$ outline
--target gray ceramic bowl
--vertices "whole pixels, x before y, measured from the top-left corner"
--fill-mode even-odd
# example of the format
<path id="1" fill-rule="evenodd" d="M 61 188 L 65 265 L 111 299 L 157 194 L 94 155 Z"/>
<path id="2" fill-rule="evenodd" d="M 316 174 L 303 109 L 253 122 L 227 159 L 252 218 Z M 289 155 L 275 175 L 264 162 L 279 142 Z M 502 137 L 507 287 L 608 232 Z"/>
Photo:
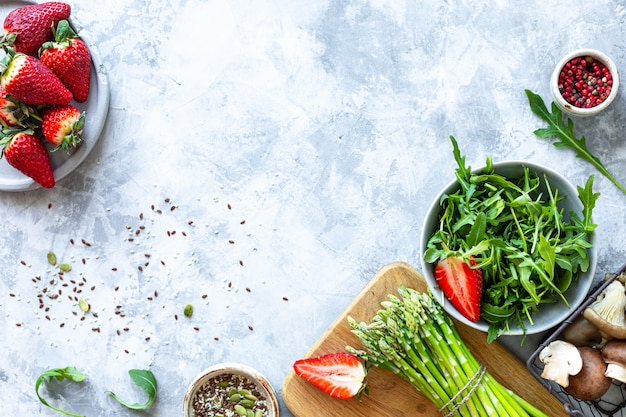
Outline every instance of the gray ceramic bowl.
<path id="1" fill-rule="evenodd" d="M 597 260 L 595 238 L 595 234 L 591 232 L 590 241 L 593 246 L 589 251 L 590 263 L 588 270 L 584 273 L 580 273 L 578 279 L 573 282 L 565 294 L 569 307 L 561 300 L 555 303 L 543 305 L 538 312 L 533 315 L 533 326 L 525 322 L 526 328 L 525 334 L 535 334 L 551 328 L 559 324 L 586 299 L 587 294 L 592 284 Z M 422 270 L 428 285 L 437 299 L 443 300 L 443 307 L 448 314 L 459 321 L 473 328 L 486 332 L 489 324 L 481 318 L 478 322 L 472 322 L 459 313 L 457 309 L 447 301 L 438 287 L 434 275 L 434 265 L 425 262 L 424 255 L 429 238 L 433 235 L 439 226 L 440 199 L 442 195 L 453 193 L 460 187 L 455 179 L 450 183 L 437 195 L 430 207 L 423 222 L 420 253 Z M 582 217 L 582 204 L 578 198 L 577 189 L 563 176 L 548 168 L 528 162 L 518 161 L 508 161 L 493 164 L 495 172 L 508 178 L 519 178 L 523 173 L 523 167 L 540 174 L 545 173 L 552 190 L 559 189 L 559 195 L 568 197 L 559 204 L 565 209 L 565 215 L 572 211 Z M 524 335 L 524 330 L 518 325 L 510 328 L 506 335 Z M 481 168 L 473 171 L 480 172 Z"/>
<path id="2" fill-rule="evenodd" d="M 249 366 L 238 363 L 227 362 L 214 365 L 204 370 L 196 376 L 187 389 L 183 400 L 182 417 L 197 417 L 193 406 L 196 395 L 201 395 L 201 390 L 205 385 L 210 384 L 210 389 L 215 389 L 212 383 L 218 380 L 230 381 L 233 374 L 236 382 L 216 388 L 226 392 L 242 380 L 256 387 L 250 391 L 256 391 L 255 394 L 259 401 L 265 404 L 262 417 L 279 417 L 279 404 L 277 396 L 273 388 L 266 378 L 257 371 Z M 253 409 L 259 409 L 256 405 Z"/>

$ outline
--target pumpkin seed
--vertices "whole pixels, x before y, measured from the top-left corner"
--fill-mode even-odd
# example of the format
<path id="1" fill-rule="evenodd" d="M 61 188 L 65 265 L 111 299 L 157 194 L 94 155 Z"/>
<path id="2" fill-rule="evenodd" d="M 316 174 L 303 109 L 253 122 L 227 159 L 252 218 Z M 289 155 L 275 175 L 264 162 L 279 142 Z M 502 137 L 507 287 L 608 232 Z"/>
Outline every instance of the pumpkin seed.
<path id="1" fill-rule="evenodd" d="M 87 312 L 90 310 L 90 306 L 88 302 L 85 301 L 87 300 L 81 299 L 80 299 L 78 303 L 79 307 L 82 311 L 86 313 Z"/>
<path id="2" fill-rule="evenodd" d="M 238 404 L 234 406 L 234 410 L 237 415 L 240 416 L 246 417 L 247 416 L 247 412 L 246 408 Z"/>
<path id="3" fill-rule="evenodd" d="M 47 259 L 49 263 L 50 264 L 54 266 L 57 262 L 57 259 L 55 253 L 51 251 L 49 251 L 47 255 Z"/>
<path id="4" fill-rule="evenodd" d="M 246 399 L 242 399 L 244 400 L 239 401 L 239 404 L 247 409 L 251 409 L 254 405 L 255 404 L 253 401 Z"/>
<path id="5" fill-rule="evenodd" d="M 252 394 L 248 394 L 244 395 L 245 398 L 254 402 L 257 402 L 258 400 L 258 398 Z"/>

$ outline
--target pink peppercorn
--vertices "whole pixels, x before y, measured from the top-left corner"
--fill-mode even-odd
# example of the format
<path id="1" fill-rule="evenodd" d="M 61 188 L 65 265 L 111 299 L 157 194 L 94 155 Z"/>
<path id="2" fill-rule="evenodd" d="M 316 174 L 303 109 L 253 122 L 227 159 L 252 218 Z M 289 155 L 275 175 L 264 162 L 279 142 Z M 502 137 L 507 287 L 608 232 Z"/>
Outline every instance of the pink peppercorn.
<path id="1" fill-rule="evenodd" d="M 591 56 L 583 56 L 573 58 L 566 63 L 560 71 L 558 79 L 558 90 L 566 101 L 576 107 L 583 108 L 592 108 L 602 103 L 610 94 L 612 88 L 613 80 L 612 75 L 606 65 Z"/>

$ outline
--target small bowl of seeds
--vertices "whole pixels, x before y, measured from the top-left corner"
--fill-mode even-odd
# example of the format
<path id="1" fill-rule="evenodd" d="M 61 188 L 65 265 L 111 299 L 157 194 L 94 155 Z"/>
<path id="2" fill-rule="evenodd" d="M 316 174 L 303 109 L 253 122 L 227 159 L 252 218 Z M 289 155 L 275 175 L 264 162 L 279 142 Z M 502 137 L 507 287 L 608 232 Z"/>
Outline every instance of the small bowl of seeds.
<path id="1" fill-rule="evenodd" d="M 605 109 L 613 102 L 617 95 L 619 87 L 619 75 L 616 65 L 606 54 L 594 49 L 581 49 L 572 52 L 563 57 L 556 66 L 551 78 L 550 87 L 556 103 L 560 109 L 570 115 L 581 117 L 594 115 Z"/>
<path id="2" fill-rule="evenodd" d="M 273 388 L 266 378 L 254 369 L 246 365 L 237 363 L 222 363 L 210 367 L 201 372 L 190 384 L 185 394 L 183 402 L 183 417 L 279 417 L 279 405 L 277 396 Z"/>

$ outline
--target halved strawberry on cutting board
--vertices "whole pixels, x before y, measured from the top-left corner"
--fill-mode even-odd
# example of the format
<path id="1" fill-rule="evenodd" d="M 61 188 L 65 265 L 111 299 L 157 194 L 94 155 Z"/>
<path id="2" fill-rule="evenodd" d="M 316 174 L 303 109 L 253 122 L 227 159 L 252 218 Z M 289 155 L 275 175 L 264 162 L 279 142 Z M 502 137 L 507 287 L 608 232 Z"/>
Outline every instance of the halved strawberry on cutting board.
<path id="1" fill-rule="evenodd" d="M 352 354 L 345 352 L 327 354 L 322 356 L 297 360 L 293 366 L 295 373 L 334 398 L 347 399 L 360 395 L 365 388 L 367 371 L 364 365 L 358 357 Z"/>
<path id="2" fill-rule="evenodd" d="M 450 256 L 438 262 L 434 272 L 436 281 L 446 297 L 455 308 L 465 317 L 474 323 L 480 319 L 480 310 L 482 291 L 482 270 L 478 268 L 472 268 L 469 263 L 459 257 Z"/>

